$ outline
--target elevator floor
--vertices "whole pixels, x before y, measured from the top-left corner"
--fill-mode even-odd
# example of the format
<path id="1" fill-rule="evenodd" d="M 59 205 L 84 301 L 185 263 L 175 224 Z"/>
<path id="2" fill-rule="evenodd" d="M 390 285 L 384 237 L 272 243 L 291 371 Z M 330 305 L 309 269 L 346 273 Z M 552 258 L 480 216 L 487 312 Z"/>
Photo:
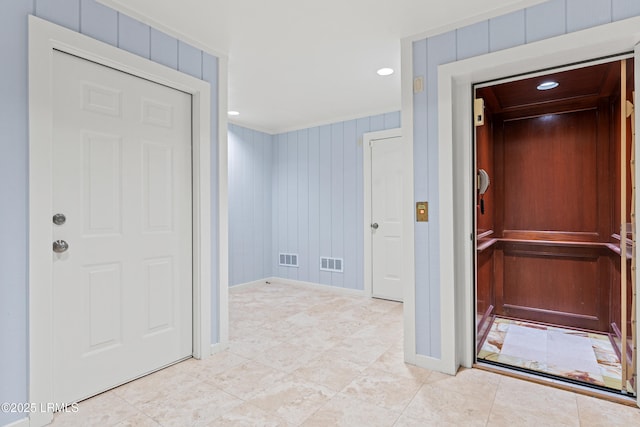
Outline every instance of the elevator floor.
<path id="1" fill-rule="evenodd" d="M 608 335 L 586 331 L 582 331 L 518 320 L 496 317 L 478 355 L 478 359 L 542 373 L 620 391 L 621 387 L 621 364 Z"/>

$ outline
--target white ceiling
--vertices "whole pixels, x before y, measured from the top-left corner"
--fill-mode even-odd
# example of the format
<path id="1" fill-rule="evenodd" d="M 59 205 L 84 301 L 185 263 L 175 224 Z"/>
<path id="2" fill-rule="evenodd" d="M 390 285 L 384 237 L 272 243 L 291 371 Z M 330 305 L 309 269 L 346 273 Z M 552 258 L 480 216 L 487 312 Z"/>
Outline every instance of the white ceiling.
<path id="1" fill-rule="evenodd" d="M 276 133 L 368 115 L 400 110 L 400 40 L 409 36 L 451 28 L 539 3 L 543 0 L 289 0 L 98 0 L 214 54 L 229 56 L 229 109 L 239 111 L 241 115 L 231 119 L 235 123 L 271 133 Z M 382 67 L 392 67 L 397 71 L 390 77 L 379 77 L 375 71 Z"/>

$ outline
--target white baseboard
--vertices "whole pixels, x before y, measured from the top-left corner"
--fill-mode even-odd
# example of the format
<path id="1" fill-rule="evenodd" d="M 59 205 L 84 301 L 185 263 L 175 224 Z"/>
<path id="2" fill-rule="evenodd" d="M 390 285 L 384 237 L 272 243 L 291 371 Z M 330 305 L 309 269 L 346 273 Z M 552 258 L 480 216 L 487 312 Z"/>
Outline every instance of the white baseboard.
<path id="1" fill-rule="evenodd" d="M 272 277 L 265 280 L 272 283 L 278 283 L 295 286 L 299 286 L 317 289 L 327 290 L 327 291 L 351 295 L 362 296 L 366 296 L 366 295 L 364 290 L 358 290 L 354 289 L 344 288 L 316 283 L 283 278 L 277 277 Z"/>
<path id="2" fill-rule="evenodd" d="M 228 347 L 228 343 L 216 343 L 211 345 L 211 355 L 221 352 L 227 349 Z"/>
<path id="3" fill-rule="evenodd" d="M 22 418 L 20 419 L 15 421 L 9 424 L 7 424 L 3 427 L 29 427 L 30 425 L 30 423 L 29 418 Z"/>
<path id="4" fill-rule="evenodd" d="M 415 364 L 416 366 L 443 373 L 455 376 L 457 371 L 457 368 L 454 369 L 447 361 L 423 355 L 417 354 L 415 357 Z"/>
<path id="5" fill-rule="evenodd" d="M 263 278 L 265 279 L 261 279 L 249 282 L 234 285 L 230 285 L 229 288 L 232 289 L 248 287 L 262 285 L 264 285 L 266 282 L 271 280 L 271 278 Z"/>

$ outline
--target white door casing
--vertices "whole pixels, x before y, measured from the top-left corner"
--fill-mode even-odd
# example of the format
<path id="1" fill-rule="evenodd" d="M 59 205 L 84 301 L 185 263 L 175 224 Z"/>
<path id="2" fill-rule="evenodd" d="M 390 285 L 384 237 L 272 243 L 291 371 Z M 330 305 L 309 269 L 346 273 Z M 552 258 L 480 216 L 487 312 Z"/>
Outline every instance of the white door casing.
<path id="1" fill-rule="evenodd" d="M 438 67 L 438 151 L 440 199 L 437 203 L 441 221 L 439 234 L 453 237 L 439 240 L 440 298 L 440 357 L 415 354 L 405 354 L 405 360 L 414 358 L 416 365 L 454 375 L 460 365 L 471 367 L 474 359 L 474 278 L 472 233 L 473 229 L 472 142 L 472 87 L 474 83 L 499 79 L 505 76 L 529 73 L 533 70 L 551 68 L 631 51 L 640 40 L 640 16 L 504 50 L 443 65 Z M 402 40 L 403 88 L 402 124 L 404 136 L 413 141 L 413 85 L 412 42 L 426 37 L 424 35 Z M 405 317 L 405 340 L 407 335 L 416 337 L 415 310 Z M 405 305 L 415 306 L 415 288 L 407 294 L 410 300 L 405 300 Z M 636 47 L 636 92 L 639 84 L 638 52 Z M 636 175 L 640 176 L 640 164 L 636 164 Z M 412 351 L 411 346 L 406 346 L 404 351 Z M 636 304 L 637 312 L 640 316 L 640 305 Z M 407 160 L 407 167 L 411 166 L 411 161 Z M 640 200 L 636 200 L 638 210 Z M 638 115 L 635 122 L 640 122 Z"/>
<path id="2" fill-rule="evenodd" d="M 63 224 L 52 224 L 52 240 L 63 240 L 70 246 L 67 250 L 53 256 L 54 401 L 70 403 L 83 399 L 190 356 L 192 351 L 191 95 L 55 50 L 53 56 L 53 210 L 50 215 L 63 214 L 66 218 Z"/>
<path id="3" fill-rule="evenodd" d="M 192 191 L 193 315 L 193 356 L 201 359 L 211 353 L 212 268 L 211 213 L 211 90 L 208 83 L 38 18 L 29 15 L 29 270 L 29 370 L 28 401 L 36 404 L 53 402 L 53 290 L 52 217 L 52 139 L 53 51 L 58 50 L 191 94 L 192 99 Z M 218 230 L 217 255 L 218 274 L 215 279 L 219 286 L 215 309 L 218 317 L 220 343 L 216 345 L 216 349 L 224 347 L 228 336 L 227 301 L 227 210 L 226 67 L 227 59 L 219 56 L 217 118 L 218 122 L 217 137 L 218 144 L 214 167 L 217 171 L 217 226 Z M 28 413 L 30 425 L 41 426 L 50 422 L 53 414 L 49 412 Z"/>
<path id="4" fill-rule="evenodd" d="M 403 245 L 402 238 L 403 176 L 402 137 L 395 137 L 371 141 L 371 226 L 370 231 L 372 238 L 372 296 L 397 301 L 403 301 L 402 273 Z"/>
<path id="5" fill-rule="evenodd" d="M 389 237 L 396 235 L 395 239 L 407 232 L 406 205 L 403 209 L 406 193 L 403 186 L 397 188 L 389 196 L 395 199 L 389 202 L 386 195 L 375 197 L 373 193 L 386 193 L 387 188 L 393 188 L 392 180 L 397 178 L 390 178 L 387 170 L 397 171 L 398 167 L 403 165 L 403 159 L 406 154 L 406 145 L 402 144 L 400 129 L 390 129 L 382 131 L 366 133 L 362 136 L 363 156 L 364 213 L 363 223 L 364 229 L 364 290 L 366 295 L 402 301 L 406 283 L 398 278 L 406 268 L 402 254 L 408 251 L 402 245 L 407 243 L 406 239 L 399 241 L 400 248 L 395 254 L 387 255 L 389 247 L 385 249 L 384 234 L 387 233 Z M 383 166 L 393 157 L 394 167 Z M 378 230 L 370 226 L 377 221 Z M 386 208 L 388 203 L 394 203 L 394 207 Z M 385 227 L 385 222 L 390 222 Z M 374 277 L 374 272 L 379 278 Z"/>

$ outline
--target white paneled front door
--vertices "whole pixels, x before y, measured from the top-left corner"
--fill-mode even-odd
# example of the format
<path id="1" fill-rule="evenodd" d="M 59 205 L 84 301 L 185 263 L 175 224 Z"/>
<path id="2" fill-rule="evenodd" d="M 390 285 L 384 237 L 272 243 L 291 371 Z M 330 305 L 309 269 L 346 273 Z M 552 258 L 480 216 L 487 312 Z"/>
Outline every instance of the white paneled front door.
<path id="1" fill-rule="evenodd" d="M 399 301 L 403 301 L 402 267 L 403 263 L 402 221 L 403 195 L 403 171 L 402 140 L 401 136 L 373 141 L 371 148 L 371 175 L 372 261 L 372 295 L 376 297 Z"/>
<path id="2" fill-rule="evenodd" d="M 192 355 L 192 280 L 191 95 L 67 54 L 55 51 L 53 62 L 53 198 L 52 202 L 53 312 L 53 394 L 55 402 L 75 402 Z"/>

